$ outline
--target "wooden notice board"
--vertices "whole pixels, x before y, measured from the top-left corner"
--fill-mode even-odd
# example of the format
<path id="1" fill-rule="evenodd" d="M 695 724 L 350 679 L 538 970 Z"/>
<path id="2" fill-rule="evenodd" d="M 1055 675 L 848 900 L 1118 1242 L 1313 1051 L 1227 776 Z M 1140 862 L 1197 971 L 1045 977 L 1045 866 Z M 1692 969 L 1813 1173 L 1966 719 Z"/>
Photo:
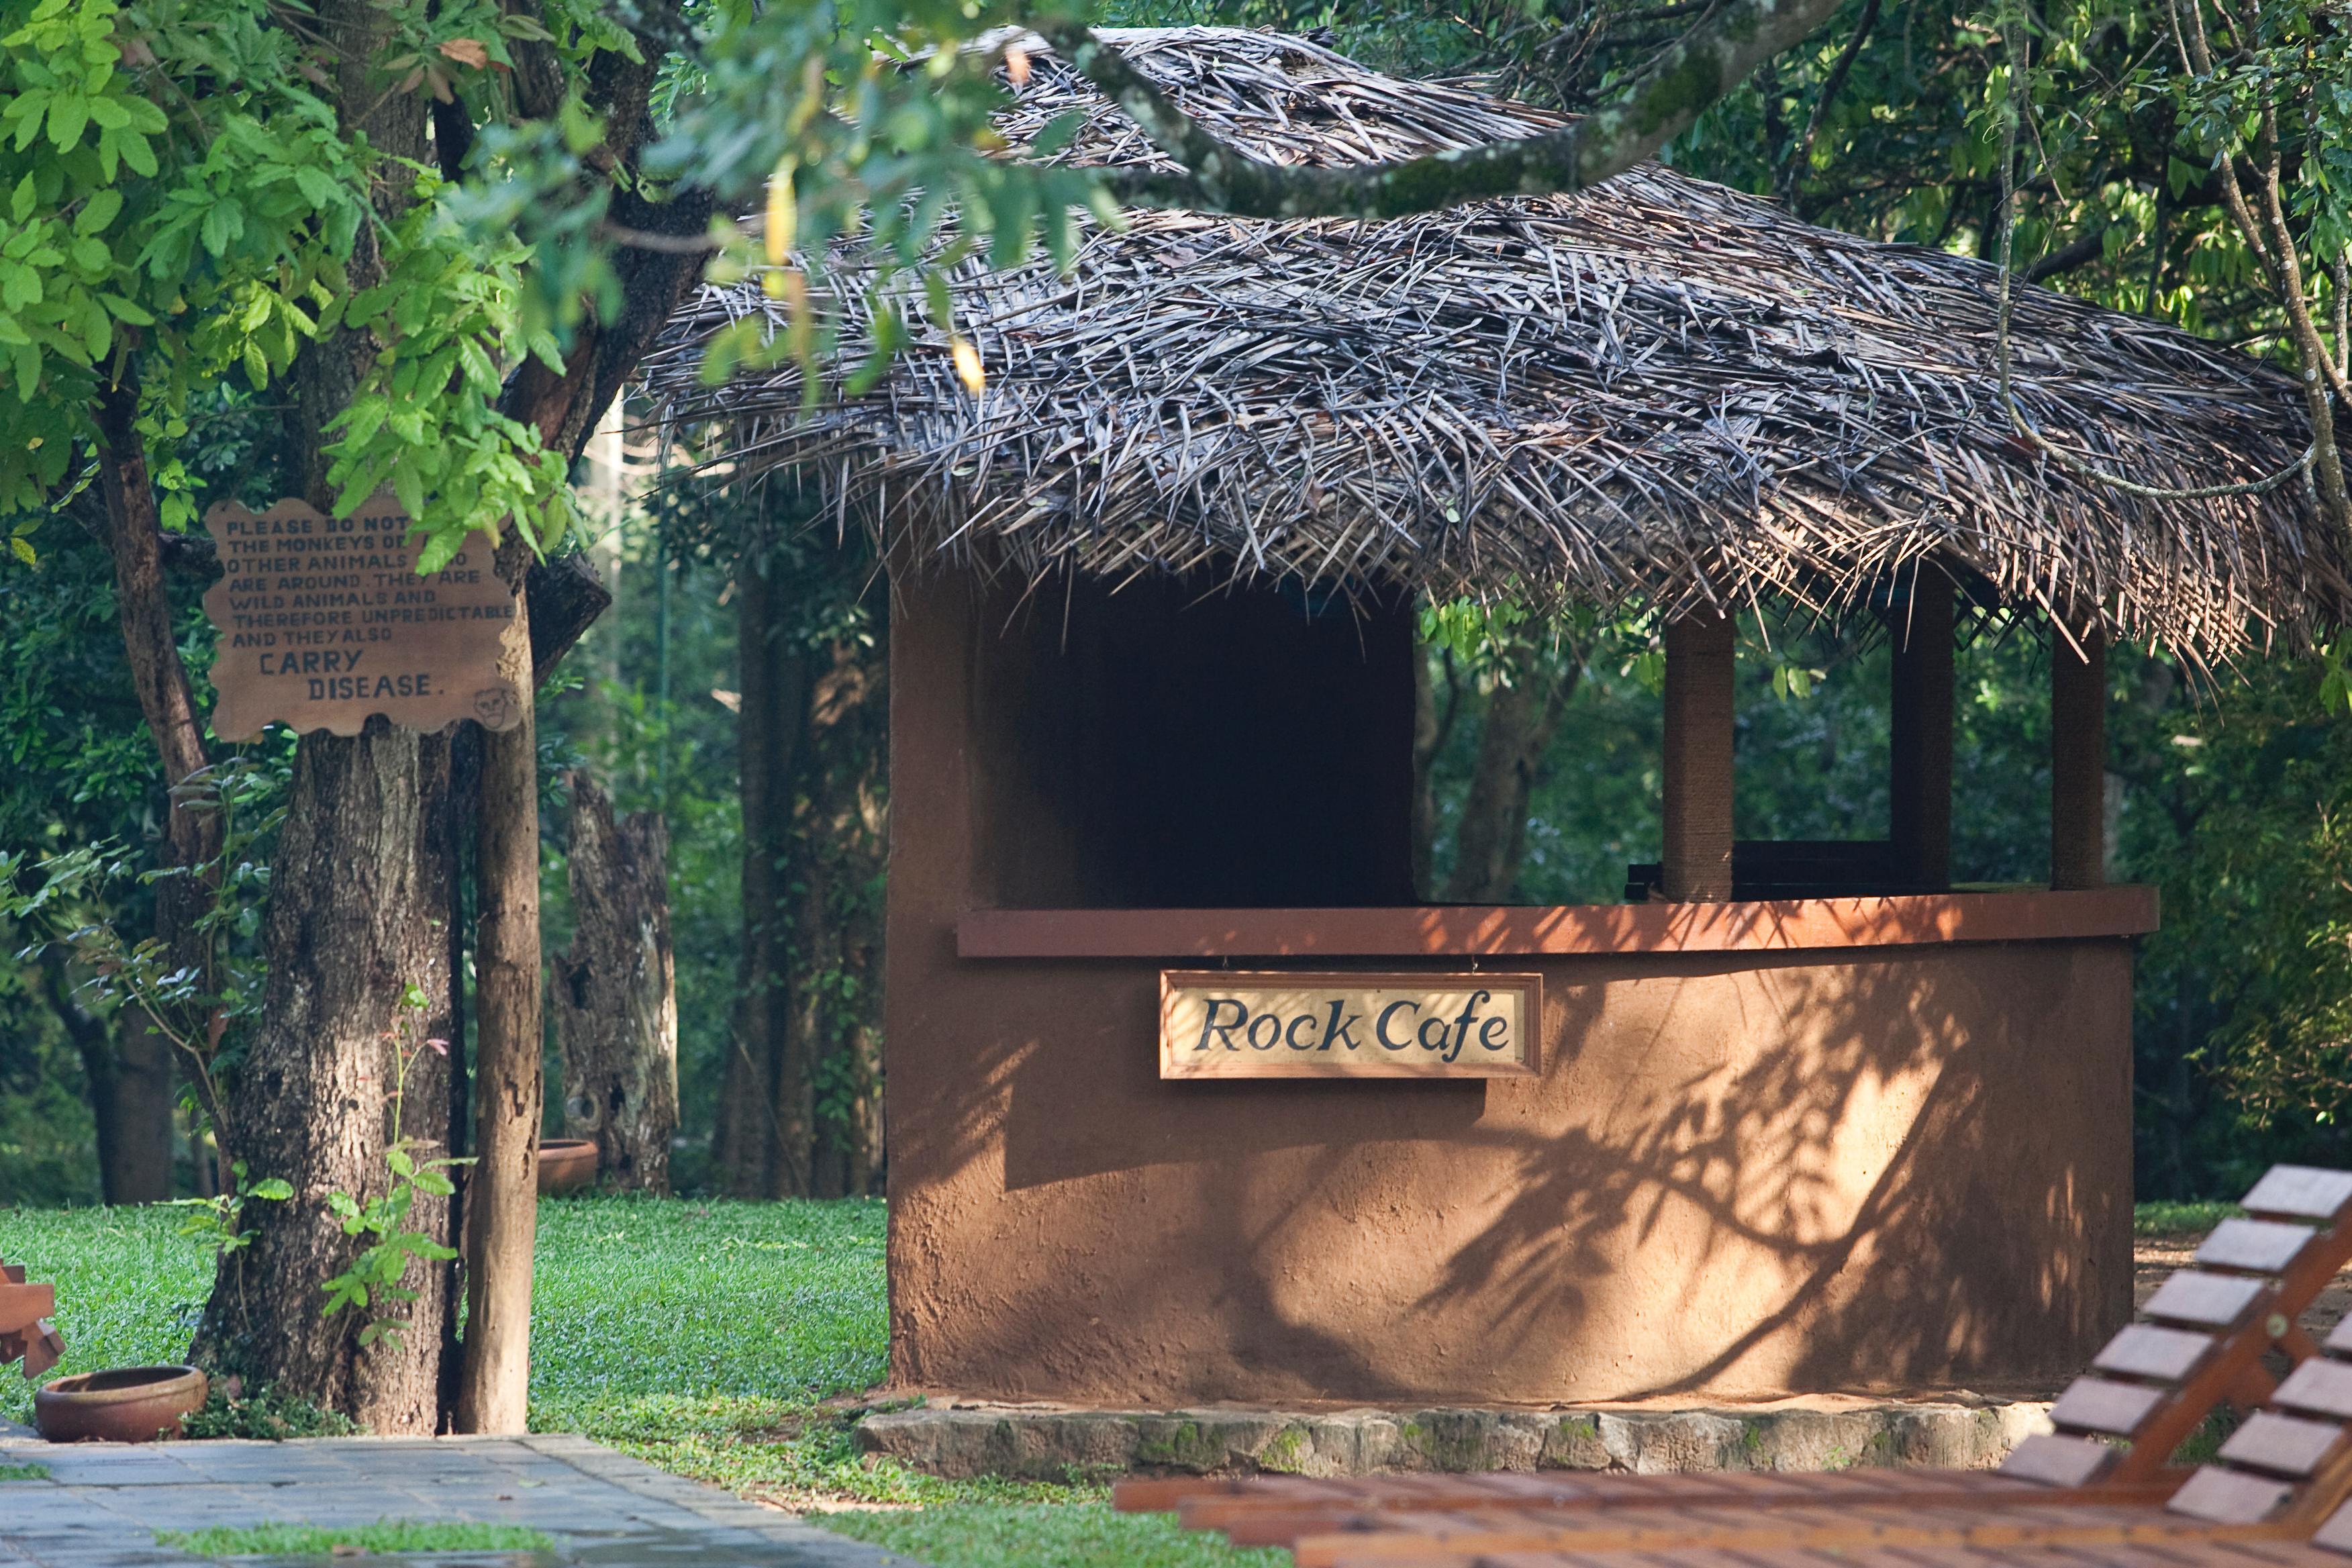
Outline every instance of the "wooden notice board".
<path id="1" fill-rule="evenodd" d="M 1309 1078 L 1465 1079 L 1532 1076 L 1539 1071 L 1540 976 L 1530 973 L 1341 973 L 1162 971 L 1159 1071 L 1161 1079 Z"/>
<path id="2" fill-rule="evenodd" d="M 205 596 L 205 607 L 218 634 L 211 679 L 218 695 L 212 719 L 213 731 L 225 741 L 251 740 L 271 721 L 353 736 L 373 713 L 405 728 L 434 731 L 467 718 L 501 731 L 520 722 L 529 655 L 513 595 L 497 575 L 487 534 L 475 533 L 440 571 L 418 576 L 409 515 L 387 491 L 341 519 L 328 516 L 299 500 L 281 500 L 259 514 L 229 501 L 210 508 L 205 521 L 216 543 L 224 575 Z"/>

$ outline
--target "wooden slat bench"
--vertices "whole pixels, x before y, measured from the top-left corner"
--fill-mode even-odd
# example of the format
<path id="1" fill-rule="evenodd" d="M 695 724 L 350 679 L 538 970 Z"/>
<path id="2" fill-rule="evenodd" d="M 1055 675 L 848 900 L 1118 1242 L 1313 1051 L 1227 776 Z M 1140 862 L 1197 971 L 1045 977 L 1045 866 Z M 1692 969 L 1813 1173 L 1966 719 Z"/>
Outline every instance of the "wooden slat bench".
<path id="1" fill-rule="evenodd" d="M 21 1359 L 25 1376 L 29 1382 L 56 1364 L 65 1349 L 61 1339 L 47 1320 L 54 1311 L 54 1289 L 51 1285 L 28 1283 L 25 1268 L 0 1260 L 0 1368 Z"/>

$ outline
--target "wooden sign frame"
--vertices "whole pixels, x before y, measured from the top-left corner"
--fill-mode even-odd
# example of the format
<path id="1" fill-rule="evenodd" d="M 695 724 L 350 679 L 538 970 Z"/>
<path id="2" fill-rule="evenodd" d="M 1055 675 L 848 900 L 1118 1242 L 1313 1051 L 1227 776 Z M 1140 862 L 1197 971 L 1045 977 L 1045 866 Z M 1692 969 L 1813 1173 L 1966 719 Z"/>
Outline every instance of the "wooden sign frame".
<path id="1" fill-rule="evenodd" d="M 1542 979 L 1537 973 L 1339 972 L 1162 970 L 1159 1017 L 1160 1078 L 1173 1080 L 1253 1079 L 1359 1079 L 1450 1080 L 1540 1076 Z M 1507 1047 L 1497 1047 L 1495 1001 L 1512 997 L 1519 1027 Z M 1244 999 L 1253 993 L 1268 1003 L 1261 1013 Z M 1240 1007 L 1239 1019 L 1219 1011 L 1218 1003 Z"/>

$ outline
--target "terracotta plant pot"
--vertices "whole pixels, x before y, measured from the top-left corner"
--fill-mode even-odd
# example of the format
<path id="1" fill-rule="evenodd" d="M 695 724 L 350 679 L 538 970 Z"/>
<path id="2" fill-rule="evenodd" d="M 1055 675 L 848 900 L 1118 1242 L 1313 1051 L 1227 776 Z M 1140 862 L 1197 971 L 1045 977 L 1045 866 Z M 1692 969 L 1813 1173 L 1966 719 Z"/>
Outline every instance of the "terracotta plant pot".
<path id="1" fill-rule="evenodd" d="M 168 1365 L 100 1371 L 57 1379 L 35 1391 L 36 1424 L 41 1436 L 52 1442 L 102 1441 L 134 1443 L 179 1436 L 182 1418 L 202 1407 L 208 1394 L 208 1380 L 203 1372 L 185 1365 Z"/>
<path id="2" fill-rule="evenodd" d="M 539 1145 L 538 1190 L 541 1195 L 568 1193 L 592 1185 L 597 1173 L 597 1146 L 593 1140 L 545 1140 Z"/>

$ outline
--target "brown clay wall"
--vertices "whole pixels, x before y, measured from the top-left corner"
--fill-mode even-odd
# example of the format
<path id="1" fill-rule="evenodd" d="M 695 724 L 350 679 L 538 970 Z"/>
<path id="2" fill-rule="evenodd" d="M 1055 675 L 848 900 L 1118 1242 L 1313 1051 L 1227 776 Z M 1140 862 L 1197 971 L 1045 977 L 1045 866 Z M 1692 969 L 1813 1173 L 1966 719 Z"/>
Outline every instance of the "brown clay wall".
<path id="1" fill-rule="evenodd" d="M 1158 1405 L 1219 1400 L 1543 1402 L 1842 1390 L 2049 1387 L 2083 1363 L 2130 1309 L 2129 944 L 2124 938 L 1488 959 L 1545 974 L 1545 1073 L 1533 1081 L 1161 1083 L 1155 1075 L 1156 961 L 959 958 L 954 927 L 1022 854 L 1023 818 L 999 816 L 976 856 L 973 805 L 1006 798 L 986 669 L 992 636 L 965 588 L 940 582 L 905 584 L 893 644 L 893 832 L 887 979 L 893 1371 L 899 1384 L 998 1397 Z M 1050 815 L 1032 819 L 1041 865 L 1062 854 Z"/>

